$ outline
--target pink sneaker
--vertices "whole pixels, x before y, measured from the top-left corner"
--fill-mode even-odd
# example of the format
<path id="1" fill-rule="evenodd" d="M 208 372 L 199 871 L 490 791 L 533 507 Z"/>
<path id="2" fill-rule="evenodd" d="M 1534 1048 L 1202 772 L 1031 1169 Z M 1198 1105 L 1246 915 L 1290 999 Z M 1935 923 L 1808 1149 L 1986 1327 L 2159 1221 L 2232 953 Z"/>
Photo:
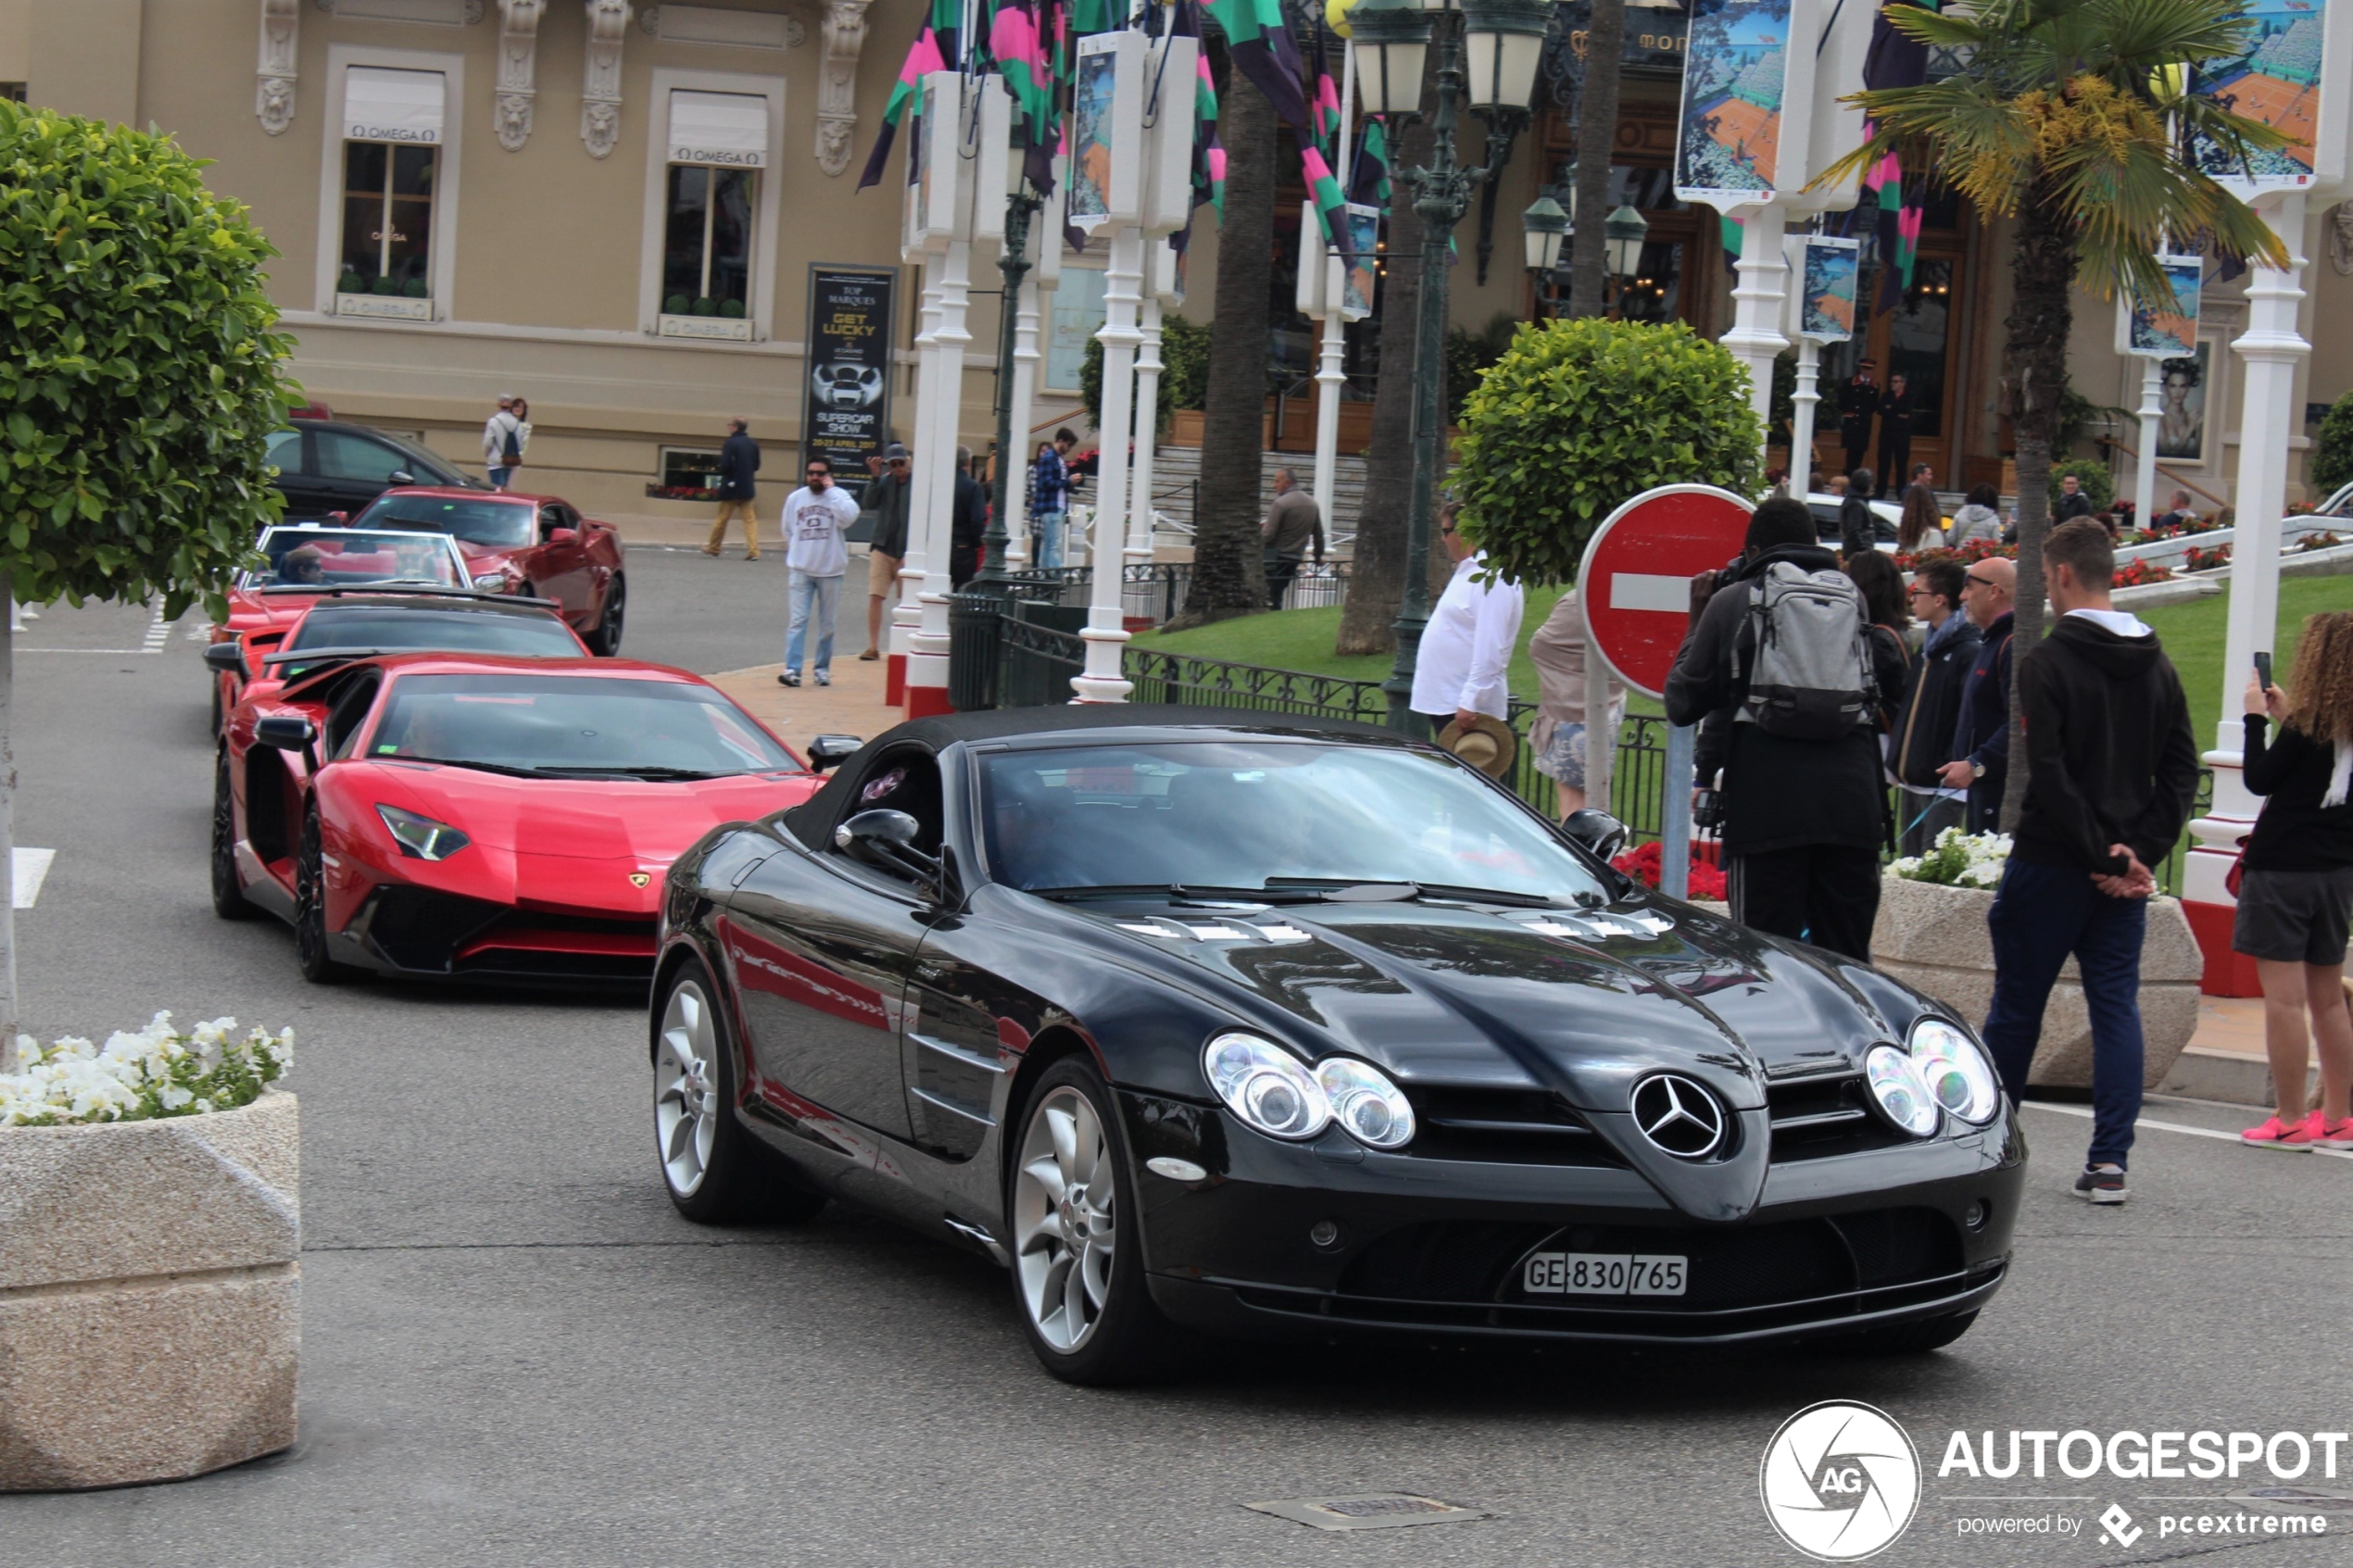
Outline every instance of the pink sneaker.
<path id="1" fill-rule="evenodd" d="M 2318 1112 L 2314 1112 L 2293 1123 L 2285 1123 L 2275 1114 L 2259 1126 L 2245 1130 L 2240 1135 L 2242 1142 L 2249 1146 L 2295 1152 L 2309 1152 L 2319 1141 L 2322 1123 Z"/>
<path id="2" fill-rule="evenodd" d="M 2319 1111 L 2313 1114 L 2321 1128 L 2316 1142 L 2326 1147 L 2339 1148 L 2353 1148 L 2353 1116 L 2332 1123 L 2321 1118 Z"/>

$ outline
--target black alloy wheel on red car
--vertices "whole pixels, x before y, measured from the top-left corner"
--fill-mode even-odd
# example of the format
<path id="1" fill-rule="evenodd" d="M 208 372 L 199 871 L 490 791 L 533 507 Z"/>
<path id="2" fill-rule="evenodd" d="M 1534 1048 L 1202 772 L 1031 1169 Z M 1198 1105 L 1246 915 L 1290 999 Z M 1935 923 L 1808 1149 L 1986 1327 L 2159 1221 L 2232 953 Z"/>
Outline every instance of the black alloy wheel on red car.
<path id="1" fill-rule="evenodd" d="M 225 747 L 217 755 L 209 848 L 211 900 L 217 915 L 223 920 L 245 920 L 257 913 L 255 907 L 244 897 L 235 859 L 235 827 L 230 761 Z"/>
<path id="2" fill-rule="evenodd" d="M 616 657 L 620 651 L 624 627 L 626 593 L 626 578 L 616 572 L 610 581 L 598 623 L 585 640 L 593 654 L 601 657 Z"/>
<path id="3" fill-rule="evenodd" d="M 347 976 L 352 971 L 331 957 L 326 922 L 321 825 L 315 805 L 307 809 L 296 852 L 295 937 L 298 967 L 305 979 L 316 984 L 333 984 Z"/>

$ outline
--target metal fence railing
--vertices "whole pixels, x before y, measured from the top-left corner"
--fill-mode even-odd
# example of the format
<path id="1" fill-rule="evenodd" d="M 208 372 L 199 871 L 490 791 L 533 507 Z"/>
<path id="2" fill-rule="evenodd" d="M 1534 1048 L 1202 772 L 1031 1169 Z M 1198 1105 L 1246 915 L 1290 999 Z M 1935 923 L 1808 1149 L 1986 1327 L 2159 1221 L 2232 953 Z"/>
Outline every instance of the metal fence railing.
<path id="1" fill-rule="evenodd" d="M 1231 708 L 1381 722 L 1388 709 L 1381 684 L 1132 647 L 1124 651 L 1123 672 L 1135 685 L 1131 701 Z"/>

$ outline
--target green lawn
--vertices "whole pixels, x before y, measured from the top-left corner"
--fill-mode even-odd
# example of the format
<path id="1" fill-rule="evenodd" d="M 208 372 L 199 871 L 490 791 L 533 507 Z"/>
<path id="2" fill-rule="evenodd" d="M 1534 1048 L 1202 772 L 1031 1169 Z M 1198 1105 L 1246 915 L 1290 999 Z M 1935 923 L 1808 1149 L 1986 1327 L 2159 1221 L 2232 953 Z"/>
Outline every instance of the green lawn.
<path id="1" fill-rule="evenodd" d="M 1214 658 L 1237 662 L 1375 681 L 1387 677 L 1392 660 L 1387 656 L 1340 658 L 1331 652 L 1342 611 L 1330 608 L 1265 613 L 1170 634 L 1152 633 L 1138 634 L 1133 646 Z M 2142 618 L 2156 629 L 2183 677 L 2200 748 L 2212 745 L 2222 696 L 2221 666 L 2224 652 L 2227 595 L 2147 610 Z M 2353 608 L 2353 576 L 2287 578 L 2280 587 L 2278 673 L 2283 682 L 2292 671 L 2295 644 L 2306 617 L 2322 610 Z M 1537 676 L 1526 651 L 1528 639 L 1549 614 L 1561 590 L 1530 590 L 1509 681 L 1515 694 L 1532 702 L 1537 695 Z M 1636 698 L 1637 711 L 1656 711 L 1655 705 Z"/>

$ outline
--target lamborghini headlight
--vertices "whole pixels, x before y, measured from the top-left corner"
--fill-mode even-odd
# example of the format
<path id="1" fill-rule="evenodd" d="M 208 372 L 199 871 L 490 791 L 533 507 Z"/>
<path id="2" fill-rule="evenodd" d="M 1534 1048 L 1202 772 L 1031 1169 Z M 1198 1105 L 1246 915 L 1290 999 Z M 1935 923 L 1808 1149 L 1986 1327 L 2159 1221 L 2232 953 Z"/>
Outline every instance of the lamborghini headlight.
<path id="1" fill-rule="evenodd" d="M 1944 1110 L 1969 1123 L 1982 1125 L 1994 1119 L 2001 1106 L 2001 1090 L 1996 1074 L 1982 1048 L 1957 1026 L 1944 1020 L 1931 1018 L 1920 1021 L 1910 1033 L 1909 1050 L 1919 1075 L 1931 1098 Z"/>
<path id="2" fill-rule="evenodd" d="M 432 861 L 441 861 L 467 847 L 471 840 L 461 832 L 445 823 L 387 805 L 379 804 L 376 810 L 404 856 Z"/>
<path id="3" fill-rule="evenodd" d="M 1896 1127 L 1915 1137 L 1928 1137 L 1937 1129 L 1940 1109 L 1924 1082 L 1912 1057 L 1893 1045 L 1873 1046 L 1865 1060 L 1865 1076 L 1870 1091 L 1882 1114 Z"/>

